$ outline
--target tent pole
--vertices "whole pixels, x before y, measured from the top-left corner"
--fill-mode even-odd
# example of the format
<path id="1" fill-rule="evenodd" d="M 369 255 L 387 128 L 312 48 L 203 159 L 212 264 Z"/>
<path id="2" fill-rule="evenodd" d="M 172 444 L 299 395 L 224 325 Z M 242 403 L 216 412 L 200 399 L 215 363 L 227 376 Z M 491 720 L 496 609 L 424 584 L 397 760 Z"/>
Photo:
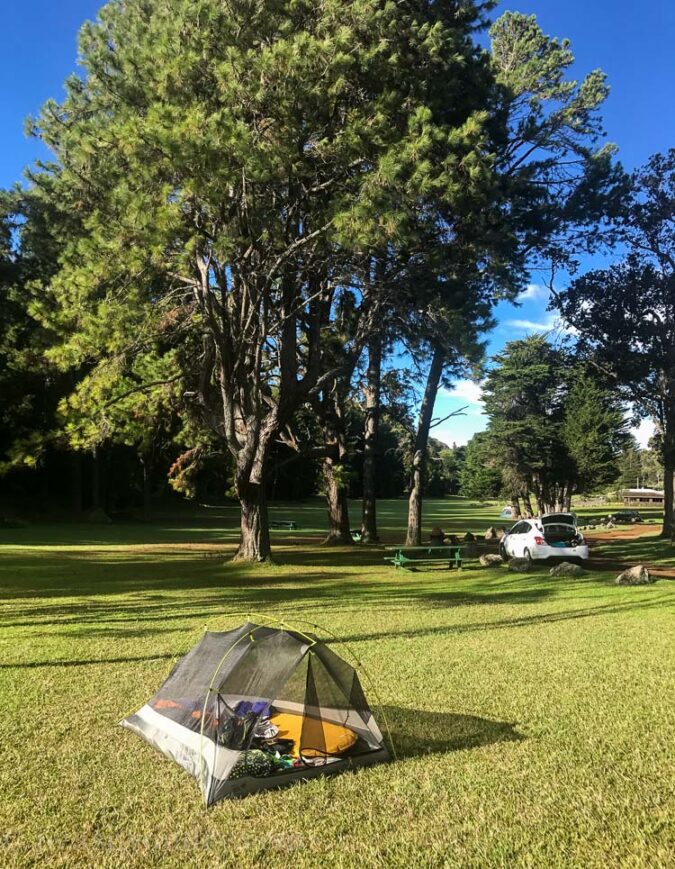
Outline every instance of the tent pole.
<path id="1" fill-rule="evenodd" d="M 208 807 L 208 799 L 204 792 L 203 769 L 203 754 L 204 728 L 207 704 L 217 676 L 227 658 L 238 644 L 246 639 L 253 641 L 252 634 L 257 630 L 261 630 L 265 625 L 255 626 L 232 644 L 221 659 L 216 668 L 206 693 L 201 719 L 200 732 L 200 775 L 199 779 L 200 787 L 205 800 L 205 803 Z M 214 743 L 214 751 L 217 751 L 217 740 Z"/>

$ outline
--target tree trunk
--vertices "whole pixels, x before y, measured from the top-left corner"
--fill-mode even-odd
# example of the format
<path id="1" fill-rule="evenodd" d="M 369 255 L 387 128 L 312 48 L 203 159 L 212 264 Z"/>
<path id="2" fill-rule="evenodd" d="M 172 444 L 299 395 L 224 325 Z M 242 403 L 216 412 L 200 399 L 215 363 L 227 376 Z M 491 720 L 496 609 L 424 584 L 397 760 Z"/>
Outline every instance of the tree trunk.
<path id="1" fill-rule="evenodd" d="M 323 462 L 324 481 L 327 504 L 329 531 L 323 543 L 331 545 L 353 544 L 353 539 L 351 535 L 348 507 L 347 491 L 340 477 L 341 464 L 328 457 Z"/>
<path id="2" fill-rule="evenodd" d="M 661 536 L 665 538 L 672 538 L 675 533 L 675 519 L 674 515 L 675 503 L 674 481 L 675 467 L 675 423 L 672 429 L 667 420 L 662 435 L 662 457 L 664 469 L 664 510 Z"/>
<path id="3" fill-rule="evenodd" d="M 555 504 L 552 497 L 549 484 L 545 481 L 540 481 L 540 487 L 541 493 L 538 497 L 539 506 L 541 515 L 555 511 Z"/>
<path id="4" fill-rule="evenodd" d="M 347 460 L 347 446 L 341 395 L 336 389 L 332 394 L 325 397 L 322 403 L 322 412 L 324 424 L 324 434 L 327 452 L 323 462 L 323 470 L 329 529 L 324 543 L 331 545 L 350 545 L 354 542 L 351 534 L 348 505 L 348 489 L 345 477 L 345 464 Z"/>
<path id="5" fill-rule="evenodd" d="M 429 434 L 435 401 L 445 360 L 445 352 L 436 345 L 427 377 L 424 395 L 421 406 L 417 430 L 414 444 L 410 482 L 408 521 L 406 540 L 408 546 L 421 545 L 422 539 L 422 512 L 424 475 Z"/>
<path id="6" fill-rule="evenodd" d="M 143 517 L 145 521 L 149 521 L 151 514 L 151 470 L 149 461 L 145 456 L 140 456 L 140 461 L 142 469 L 143 497 Z"/>
<path id="7" fill-rule="evenodd" d="M 368 358 L 367 381 L 365 392 L 365 403 L 366 411 L 364 432 L 362 523 L 361 533 L 363 543 L 378 543 L 376 508 L 376 460 L 378 444 L 379 426 L 382 347 L 382 337 L 378 334 L 373 336 L 368 346 Z"/>
<path id="8" fill-rule="evenodd" d="M 263 562 L 269 560 L 271 556 L 271 548 L 269 530 L 269 524 L 264 482 L 258 483 L 243 480 L 239 480 L 236 487 L 241 509 L 241 518 L 240 522 L 241 536 L 239 547 L 234 560 L 257 562 Z"/>
<path id="9" fill-rule="evenodd" d="M 675 469 L 672 460 L 664 460 L 664 512 L 661 536 L 671 539 L 675 534 L 675 523 L 673 515 L 674 509 L 674 477 Z"/>
<path id="10" fill-rule="evenodd" d="M 92 451 L 92 465 L 91 488 L 91 509 L 96 510 L 101 507 L 100 462 L 100 452 L 98 447 L 94 447 Z"/>
<path id="11" fill-rule="evenodd" d="M 519 498 L 517 495 L 513 494 L 510 500 L 511 500 L 512 518 L 515 519 L 520 519 L 522 514 L 520 509 Z"/>
<path id="12" fill-rule="evenodd" d="M 527 514 L 531 517 L 534 516 L 534 512 L 529 492 L 526 492 L 522 497 L 524 506 Z"/>
<path id="13" fill-rule="evenodd" d="M 73 514 L 77 516 L 82 513 L 83 505 L 82 474 L 82 458 L 80 453 L 73 451 L 70 454 L 70 459 L 71 471 L 70 475 L 71 497 L 71 507 Z"/>
<path id="14" fill-rule="evenodd" d="M 537 504 L 537 509 L 540 516 L 547 512 L 545 501 L 538 478 L 533 478 L 532 482 L 533 486 L 533 493 L 535 497 Z"/>

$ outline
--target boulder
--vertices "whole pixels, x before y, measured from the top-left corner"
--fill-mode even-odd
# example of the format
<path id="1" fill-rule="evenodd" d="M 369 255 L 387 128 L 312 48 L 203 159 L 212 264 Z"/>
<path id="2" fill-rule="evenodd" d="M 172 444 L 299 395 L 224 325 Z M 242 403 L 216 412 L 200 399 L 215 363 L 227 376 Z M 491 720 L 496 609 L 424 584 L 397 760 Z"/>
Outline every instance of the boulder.
<path id="1" fill-rule="evenodd" d="M 580 565 L 569 562 L 563 562 L 551 568 L 549 572 L 550 576 L 555 577 L 565 576 L 576 577 L 583 576 L 586 572 Z"/>
<path id="2" fill-rule="evenodd" d="M 656 577 L 652 576 L 645 565 L 637 565 L 622 572 L 615 580 L 615 583 L 621 585 L 630 585 L 630 586 L 650 584 L 656 582 Z"/>
<path id="3" fill-rule="evenodd" d="M 474 534 L 469 531 L 465 534 L 463 539 L 465 543 L 474 542 L 476 541 L 476 538 Z"/>
<path id="4" fill-rule="evenodd" d="M 532 568 L 532 560 L 525 558 L 511 558 L 508 563 L 508 569 L 513 572 L 525 573 L 530 571 Z"/>
<path id="5" fill-rule="evenodd" d="M 499 539 L 499 535 L 497 530 L 494 526 L 490 526 L 485 533 L 484 538 L 487 541 L 495 541 Z"/>
<path id="6" fill-rule="evenodd" d="M 617 526 L 614 523 L 610 522 L 608 522 L 605 527 L 608 529 L 613 529 Z"/>
<path id="7" fill-rule="evenodd" d="M 481 566 L 487 567 L 496 565 L 500 565 L 502 562 L 502 557 L 497 554 L 492 553 L 490 554 L 482 554 L 479 559 L 479 562 Z"/>

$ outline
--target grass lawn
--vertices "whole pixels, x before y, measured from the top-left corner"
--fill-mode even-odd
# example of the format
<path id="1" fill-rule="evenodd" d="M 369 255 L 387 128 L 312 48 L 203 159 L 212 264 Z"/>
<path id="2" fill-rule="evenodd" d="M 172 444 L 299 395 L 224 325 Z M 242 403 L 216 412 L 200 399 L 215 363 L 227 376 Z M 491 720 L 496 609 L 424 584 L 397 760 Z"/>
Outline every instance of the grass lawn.
<path id="1" fill-rule="evenodd" d="M 595 569 L 581 580 L 552 579 L 544 567 L 528 575 L 509 574 L 505 568 L 393 572 L 377 548 L 325 549 L 318 544 L 324 515 L 319 501 L 276 507 L 273 518 L 295 518 L 301 526 L 297 533 L 275 532 L 277 564 L 254 569 L 223 563 L 236 538 L 236 512 L 220 507 L 147 525 L 40 525 L 0 532 L 0 862 L 4 866 L 455 866 L 666 866 L 675 864 L 675 583 L 667 579 L 640 589 L 613 586 L 616 570 Z M 379 687 L 399 756 L 398 762 L 204 808 L 195 781 L 116 722 L 155 693 L 175 658 L 197 641 L 203 628 L 234 627 L 248 610 L 314 619 L 350 642 Z M 447 531 L 483 530 L 497 519 L 498 510 L 448 498 L 427 503 L 425 527 L 440 523 Z M 643 539 L 601 545 L 601 555 L 628 560 L 651 557 L 663 568 L 675 561 L 666 545 Z M 380 504 L 381 523 L 389 540 L 401 539 L 405 503 L 398 501 Z"/>

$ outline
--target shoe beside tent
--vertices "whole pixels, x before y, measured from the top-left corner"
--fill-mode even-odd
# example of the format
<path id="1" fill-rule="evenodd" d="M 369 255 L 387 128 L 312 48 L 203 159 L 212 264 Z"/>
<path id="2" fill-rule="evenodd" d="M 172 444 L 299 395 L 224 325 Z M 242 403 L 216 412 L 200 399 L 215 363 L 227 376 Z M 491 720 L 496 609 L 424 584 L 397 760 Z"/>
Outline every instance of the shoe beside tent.
<path id="1" fill-rule="evenodd" d="M 228 632 L 206 632 L 201 641 L 178 662 L 153 699 L 119 723 L 142 736 L 198 780 L 207 807 L 223 798 L 244 795 L 296 781 L 390 760 L 381 732 L 368 705 L 355 669 L 314 635 L 286 626 L 273 626 L 249 622 Z"/>

